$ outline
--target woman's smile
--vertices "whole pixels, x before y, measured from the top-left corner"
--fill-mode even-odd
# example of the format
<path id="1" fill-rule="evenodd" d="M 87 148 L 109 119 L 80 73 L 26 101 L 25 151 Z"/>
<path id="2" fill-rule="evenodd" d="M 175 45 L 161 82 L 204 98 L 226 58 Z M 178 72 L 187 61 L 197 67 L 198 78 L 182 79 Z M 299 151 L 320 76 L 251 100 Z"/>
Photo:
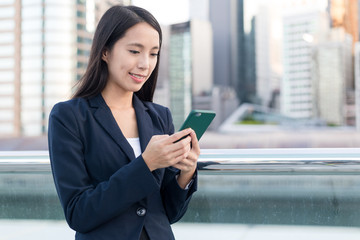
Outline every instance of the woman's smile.
<path id="1" fill-rule="evenodd" d="M 146 80 L 146 76 L 144 75 L 137 74 L 133 73 L 130 72 L 129 74 L 132 79 L 137 83 L 141 83 Z"/>

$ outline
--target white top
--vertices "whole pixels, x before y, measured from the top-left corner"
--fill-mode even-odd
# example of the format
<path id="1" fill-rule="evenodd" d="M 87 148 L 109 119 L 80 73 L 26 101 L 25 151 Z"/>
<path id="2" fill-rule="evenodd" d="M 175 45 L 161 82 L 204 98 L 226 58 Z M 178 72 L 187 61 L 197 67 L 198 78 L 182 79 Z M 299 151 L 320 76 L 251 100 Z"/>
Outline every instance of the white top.
<path id="1" fill-rule="evenodd" d="M 141 150 L 139 138 L 127 138 L 127 140 L 133 149 L 134 153 L 135 153 L 135 157 L 137 157 L 141 155 Z"/>

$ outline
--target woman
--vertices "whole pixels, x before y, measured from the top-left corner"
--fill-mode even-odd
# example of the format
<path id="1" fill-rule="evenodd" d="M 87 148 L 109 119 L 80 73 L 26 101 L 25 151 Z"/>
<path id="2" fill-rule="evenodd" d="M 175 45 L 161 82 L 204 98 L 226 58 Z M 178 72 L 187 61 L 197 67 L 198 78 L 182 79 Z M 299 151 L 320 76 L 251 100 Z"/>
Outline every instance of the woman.
<path id="1" fill-rule="evenodd" d="M 98 240 L 133 239 L 174 239 L 170 225 L 178 220 L 184 215 L 191 197 L 197 187 L 196 164 L 200 151 L 194 130 L 188 129 L 175 133 L 170 112 L 167 108 L 154 104 L 152 100 L 157 78 L 162 34 L 159 24 L 151 14 L 145 10 L 134 6 L 116 6 L 109 9 L 100 20 L 94 36 L 88 67 L 72 99 L 55 105 L 50 115 L 49 124 L 49 148 L 51 164 L 56 188 L 69 226 L 76 231 L 76 239 L 94 239 Z"/>

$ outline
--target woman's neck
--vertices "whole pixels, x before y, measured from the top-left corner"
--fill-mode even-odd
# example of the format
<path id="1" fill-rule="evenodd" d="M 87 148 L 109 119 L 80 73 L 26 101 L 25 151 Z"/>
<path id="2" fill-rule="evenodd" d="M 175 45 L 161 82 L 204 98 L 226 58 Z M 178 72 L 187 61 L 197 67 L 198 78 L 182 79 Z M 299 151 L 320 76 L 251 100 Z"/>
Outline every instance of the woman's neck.
<path id="1" fill-rule="evenodd" d="M 133 92 L 127 92 L 123 93 L 114 91 L 114 90 L 109 91 L 103 90 L 102 95 L 107 105 L 110 109 L 114 118 L 118 125 L 121 131 L 126 138 L 135 138 L 139 136 L 138 131 L 136 117 L 135 109 L 133 107 L 132 102 Z"/>
<path id="2" fill-rule="evenodd" d="M 133 92 L 119 93 L 105 88 L 101 93 L 107 105 L 111 108 L 123 109 L 132 108 L 132 104 Z"/>

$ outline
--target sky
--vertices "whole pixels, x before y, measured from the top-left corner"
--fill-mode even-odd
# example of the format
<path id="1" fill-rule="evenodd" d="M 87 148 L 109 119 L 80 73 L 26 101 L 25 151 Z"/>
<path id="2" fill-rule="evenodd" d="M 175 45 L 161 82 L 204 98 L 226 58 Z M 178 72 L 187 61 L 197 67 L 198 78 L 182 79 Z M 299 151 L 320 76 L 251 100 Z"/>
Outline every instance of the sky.
<path id="1" fill-rule="evenodd" d="M 160 24 L 167 25 L 182 22 L 189 21 L 189 0 L 132 0 L 132 4 L 140 7 L 144 8 L 153 14 L 155 18 L 159 21 Z"/>
<path id="2" fill-rule="evenodd" d="M 146 9 L 151 12 L 160 23 L 161 24 L 167 25 L 182 22 L 189 21 L 189 2 L 190 0 L 132 0 L 132 4 Z M 245 0 L 245 4 L 246 10 L 245 17 L 249 19 L 256 13 L 256 9 L 259 4 L 269 3 L 269 0 Z M 285 0 L 271 0 L 273 4 L 273 2 L 280 2 Z"/>
<path id="3" fill-rule="evenodd" d="M 159 22 L 160 24 L 167 25 L 182 22 L 189 21 L 189 1 L 195 1 L 193 0 L 132 0 L 132 4 L 146 9 L 152 13 Z M 246 21 L 250 22 L 252 17 L 256 12 L 258 4 L 269 3 L 269 0 L 245 0 L 245 4 L 246 10 L 245 15 Z M 270 0 L 273 2 L 280 2 L 285 0 Z"/>
<path id="4" fill-rule="evenodd" d="M 201 1 L 199 0 L 132 0 L 132 4 L 146 9 L 152 13 L 159 22 L 159 23 L 163 25 L 167 25 L 177 23 L 188 21 L 190 17 L 189 10 L 189 1 Z M 312 7 L 323 9 L 326 4 L 327 6 L 327 0 L 291 0 L 293 1 L 285 0 L 245 0 L 245 27 L 246 29 L 251 26 L 247 26 L 251 23 L 251 18 L 257 13 L 257 9 L 259 5 L 268 5 L 270 4 L 279 8 L 284 3 L 292 4 L 292 2 L 296 3 L 309 2 L 313 1 L 315 6 Z"/>

